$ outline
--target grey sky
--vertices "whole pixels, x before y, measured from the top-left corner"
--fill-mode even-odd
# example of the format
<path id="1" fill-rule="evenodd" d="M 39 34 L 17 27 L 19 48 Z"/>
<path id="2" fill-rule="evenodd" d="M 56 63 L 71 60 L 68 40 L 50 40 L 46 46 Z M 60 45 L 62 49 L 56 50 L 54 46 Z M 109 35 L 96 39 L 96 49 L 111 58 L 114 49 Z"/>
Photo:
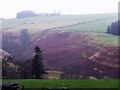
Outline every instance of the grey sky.
<path id="1" fill-rule="evenodd" d="M 1 0 L 0 7 L 0 17 L 5 18 L 14 18 L 16 17 L 16 13 L 23 10 L 30 10 L 34 11 L 38 13 L 49 12 L 53 12 L 54 10 L 59 11 L 61 11 L 63 15 L 64 14 L 84 14 L 101 13 L 106 13 L 117 12 L 118 8 L 118 1 L 120 0 Z"/>

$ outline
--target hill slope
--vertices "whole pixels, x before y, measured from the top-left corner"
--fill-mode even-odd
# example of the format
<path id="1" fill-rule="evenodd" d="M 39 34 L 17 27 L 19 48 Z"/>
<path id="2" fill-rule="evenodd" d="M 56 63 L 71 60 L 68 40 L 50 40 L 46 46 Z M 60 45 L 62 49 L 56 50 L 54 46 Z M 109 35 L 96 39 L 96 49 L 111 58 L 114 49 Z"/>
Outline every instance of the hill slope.
<path id="1" fill-rule="evenodd" d="M 3 40 L 3 49 L 14 54 L 17 60 L 24 60 L 31 59 L 32 57 L 32 53 L 36 45 L 44 49 L 45 49 L 43 56 L 44 60 L 45 67 L 50 69 L 51 70 L 58 70 L 66 72 L 68 72 L 68 70 L 72 71 L 72 70 L 82 74 L 85 75 L 89 75 L 96 76 L 101 73 L 102 75 L 117 78 L 118 74 L 118 37 L 112 35 L 106 34 L 107 28 L 110 23 L 114 22 L 117 18 L 115 14 L 102 14 L 100 15 L 90 15 L 66 16 L 46 17 L 37 17 L 22 19 L 5 20 L 3 23 L 4 27 L 3 36 L 7 40 Z M 19 31 L 24 28 L 26 28 L 30 31 L 31 39 L 27 48 L 23 50 L 20 49 L 21 45 L 19 38 L 20 38 Z"/>

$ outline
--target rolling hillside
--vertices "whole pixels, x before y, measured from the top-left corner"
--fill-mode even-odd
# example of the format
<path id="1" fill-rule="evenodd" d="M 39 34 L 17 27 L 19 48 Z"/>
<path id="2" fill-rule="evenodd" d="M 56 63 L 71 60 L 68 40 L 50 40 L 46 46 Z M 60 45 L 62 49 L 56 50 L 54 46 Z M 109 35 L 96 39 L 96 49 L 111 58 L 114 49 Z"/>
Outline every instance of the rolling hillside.
<path id="1" fill-rule="evenodd" d="M 43 55 L 45 67 L 50 69 L 48 70 L 57 70 L 65 72 L 67 72 L 67 70 L 71 70 L 71 68 L 77 68 L 74 70 L 78 70 L 76 72 L 83 75 L 96 76 L 97 76 L 97 73 L 101 74 L 104 76 L 108 76 L 113 78 L 117 78 L 118 74 L 118 36 L 111 35 L 106 33 L 108 25 L 117 20 L 117 15 L 115 14 L 101 14 L 97 15 L 93 14 L 95 15 L 79 15 L 59 16 L 51 17 L 35 17 L 23 19 L 16 19 L 4 20 L 3 23 L 3 37 L 4 37 L 9 40 L 8 41 L 3 43 L 3 49 L 9 52 L 13 53 L 13 54 L 16 58 L 16 60 L 27 60 L 29 55 L 29 59 L 33 58 L 32 57 L 32 53 L 36 45 L 44 49 L 45 50 Z M 31 39 L 30 40 L 29 45 L 26 49 L 22 50 L 20 48 L 21 43 L 20 43 L 19 39 L 20 35 L 19 33 L 23 28 L 27 28 L 30 34 Z"/>
<path id="2" fill-rule="evenodd" d="M 70 25 L 72 25 L 84 22 L 93 21 L 97 20 L 113 18 L 112 20 L 107 22 L 109 25 L 110 23 L 111 22 L 115 20 L 117 20 L 117 14 L 91 14 L 89 15 L 70 15 L 56 16 L 40 17 L 34 17 L 22 19 L 10 19 L 4 20 L 2 21 L 3 31 L 7 31 L 18 32 L 22 29 L 24 28 L 28 28 L 29 31 L 30 29 L 30 33 L 35 33 L 40 31 L 43 30 L 56 27 L 60 27 Z"/>

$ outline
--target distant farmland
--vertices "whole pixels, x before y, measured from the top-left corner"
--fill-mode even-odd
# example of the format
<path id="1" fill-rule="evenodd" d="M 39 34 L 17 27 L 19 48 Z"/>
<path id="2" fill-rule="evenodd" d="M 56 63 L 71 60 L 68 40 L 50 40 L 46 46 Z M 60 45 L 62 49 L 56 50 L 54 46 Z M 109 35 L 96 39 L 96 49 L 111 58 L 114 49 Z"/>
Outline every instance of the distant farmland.
<path id="1" fill-rule="evenodd" d="M 104 28 L 105 29 L 106 25 L 108 25 L 112 22 L 117 20 L 117 14 L 94 14 L 92 15 L 71 15 L 57 16 L 41 17 L 34 17 L 22 19 L 11 19 L 5 20 L 2 22 L 3 30 L 6 31 L 12 31 L 16 32 L 21 30 L 23 28 L 28 28 L 30 31 L 30 33 L 35 33 L 42 30 L 43 32 L 46 29 L 57 27 L 67 26 L 68 25 L 72 25 L 83 22 L 92 21 L 97 20 L 104 19 L 106 20 L 101 21 L 100 23 L 99 21 L 94 23 L 95 22 L 88 24 L 88 26 L 87 23 L 83 25 L 77 25 L 73 27 L 63 28 L 65 29 L 69 29 L 69 28 L 76 31 L 76 30 L 78 31 L 80 30 L 85 31 L 96 31 L 101 32 L 106 30 L 104 30 L 103 30 Z M 95 30 L 99 28 L 100 27 L 102 28 L 102 29 L 102 30 Z M 101 22 L 102 22 L 102 27 L 101 26 Z M 83 28 L 86 27 L 87 24 L 87 27 L 88 28 Z M 93 28 L 92 25 L 95 25 Z M 110 19 L 106 19 L 107 18 L 111 18 Z M 89 30 L 88 29 L 89 27 Z"/>
<path id="2" fill-rule="evenodd" d="M 99 37 L 97 41 L 103 42 L 101 43 L 107 42 L 109 44 L 118 45 L 118 37 L 116 36 L 105 34 L 107 30 L 108 24 L 109 26 L 112 22 L 117 21 L 117 14 L 95 14 L 91 15 L 71 15 L 59 16 L 39 17 L 34 17 L 22 19 L 12 19 L 4 20 L 2 23 L 3 32 L 12 32 L 19 33 L 21 29 L 26 28 L 27 28 L 32 35 L 38 33 L 38 32 L 40 33 L 44 31 L 48 32 L 57 31 L 62 32 L 60 31 L 69 32 L 87 32 L 91 33 L 90 37 L 94 38 L 96 41 L 96 36 L 100 36 Z M 82 22 L 87 22 L 85 23 L 82 24 Z M 88 22 L 88 21 L 92 21 L 93 22 Z M 77 24 L 80 23 L 81 23 L 81 24 Z M 66 26 L 68 27 L 63 27 Z M 104 40 L 103 38 L 104 36 Z M 108 38 L 109 37 L 111 38 Z"/>

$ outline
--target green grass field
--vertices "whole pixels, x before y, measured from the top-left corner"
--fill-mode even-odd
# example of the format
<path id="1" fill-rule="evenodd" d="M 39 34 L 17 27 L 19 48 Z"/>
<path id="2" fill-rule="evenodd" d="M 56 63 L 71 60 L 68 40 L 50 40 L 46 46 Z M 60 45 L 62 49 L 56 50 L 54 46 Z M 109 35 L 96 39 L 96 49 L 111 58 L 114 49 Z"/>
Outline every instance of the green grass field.
<path id="1" fill-rule="evenodd" d="M 65 31 L 63 30 L 73 31 L 82 32 L 80 31 L 85 32 L 100 32 L 98 33 L 102 32 L 100 33 L 105 32 L 106 32 L 107 29 L 110 24 L 111 26 L 111 23 L 117 21 L 117 18 L 110 18 L 112 19 L 108 19 L 97 21 L 92 22 L 88 23 L 82 24 L 77 25 L 64 28 L 56 29 L 57 30 L 61 31 L 61 30 Z"/>
<path id="2" fill-rule="evenodd" d="M 100 19 L 112 17 L 116 17 L 117 15 L 117 13 L 112 13 L 108 14 L 92 14 L 78 15 L 69 15 L 55 16 L 54 17 L 52 16 L 47 17 L 41 16 L 43 17 L 40 16 L 27 18 L 19 19 L 14 18 L 12 19 L 7 19 L 3 21 L 2 20 L 3 26 L 7 27 L 14 26 L 19 24 L 32 23 L 54 23 L 58 22 L 56 23 L 61 22 L 65 22 L 70 21 L 68 23 L 72 24 L 71 23 L 72 21 L 76 21 L 74 22 L 80 21 L 78 22 L 83 21 L 91 20 Z"/>
<path id="3" fill-rule="evenodd" d="M 89 33 L 90 38 L 91 40 L 92 38 L 94 43 L 102 44 L 111 45 L 118 46 L 119 44 L 118 45 L 118 40 L 120 37 L 120 36 L 111 35 L 106 33 L 107 32 L 107 28 L 110 24 L 111 26 L 111 23 L 117 21 L 117 18 L 110 18 L 112 19 L 109 19 L 105 20 L 107 19 L 104 20 L 92 22 L 84 24 L 81 24 L 73 26 L 62 28 L 53 29 L 53 31 L 65 31 L 70 32 L 68 31 L 72 32 L 85 33 Z"/>
<path id="4" fill-rule="evenodd" d="M 25 28 L 29 28 L 27 29 L 29 30 L 31 34 L 39 32 L 43 30 L 55 27 L 59 27 L 64 26 L 76 24 L 81 22 L 85 22 L 95 20 L 103 19 L 107 18 L 111 18 L 111 19 L 104 20 L 95 22 L 89 23 L 78 25 L 71 27 L 59 29 L 56 30 L 67 30 L 69 29 L 75 31 L 90 31 L 105 32 L 106 29 L 108 25 L 117 20 L 117 14 L 89 14 L 87 15 L 69 15 L 55 16 L 43 17 L 37 16 L 39 17 L 34 17 L 19 19 L 11 19 L 3 20 L 2 23 L 3 31 L 10 31 L 18 33 L 21 29 Z M 115 18 L 112 18 L 113 16 Z"/>
<path id="5" fill-rule="evenodd" d="M 70 26 L 61 28 L 52 29 L 46 32 L 56 32 L 54 31 L 62 32 L 60 31 L 68 32 L 72 32 L 87 33 L 85 32 L 90 33 L 90 38 L 92 38 L 94 43 L 102 44 L 113 45 L 118 46 L 118 40 L 119 36 L 109 35 L 111 34 L 106 34 L 107 28 L 113 22 L 117 21 L 117 14 L 90 14 L 88 15 L 69 15 L 55 16 L 43 17 L 37 16 L 39 17 L 34 17 L 19 19 L 11 19 L 3 20 L 2 24 L 3 26 L 3 31 L 14 32 L 18 33 L 19 35 L 20 29 L 27 28 L 32 37 L 33 36 L 38 34 L 36 33 L 40 33 L 45 30 L 48 29 L 56 27 L 60 27 L 69 25 L 73 25 L 81 22 L 85 22 L 89 21 L 94 20 L 105 19 L 99 21 L 85 23 L 83 24 L 79 24 L 74 26 Z M 110 19 L 106 19 L 104 18 L 108 18 Z"/>
<path id="6" fill-rule="evenodd" d="M 41 80 L 37 79 L 39 80 L 31 79 L 19 79 L 15 80 L 3 80 L 3 82 L 8 82 L 6 81 L 13 82 L 19 82 L 20 84 L 20 86 L 24 86 L 26 88 L 59 88 L 63 87 L 74 88 L 118 88 L 118 84 L 119 84 L 118 80 Z"/>

